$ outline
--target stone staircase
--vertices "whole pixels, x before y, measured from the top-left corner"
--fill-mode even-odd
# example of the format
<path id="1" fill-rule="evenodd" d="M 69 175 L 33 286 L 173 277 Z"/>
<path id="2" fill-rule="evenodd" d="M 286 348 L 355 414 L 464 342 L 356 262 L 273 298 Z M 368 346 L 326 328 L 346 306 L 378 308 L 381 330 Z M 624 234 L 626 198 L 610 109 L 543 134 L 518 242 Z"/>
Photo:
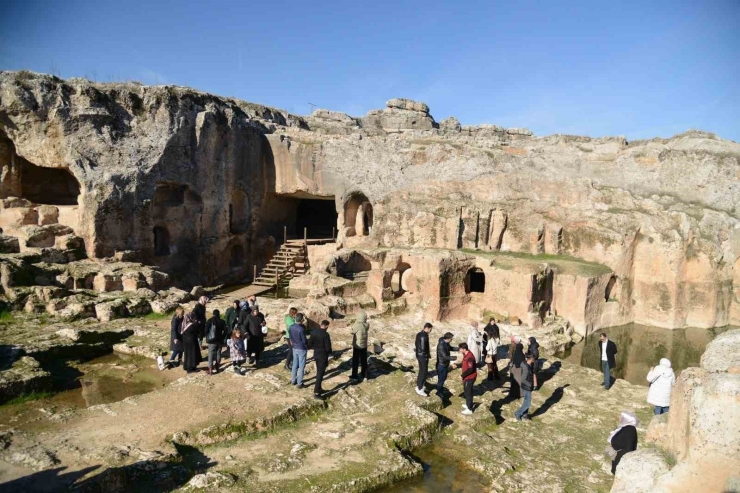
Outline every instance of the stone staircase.
<path id="1" fill-rule="evenodd" d="M 307 245 L 332 243 L 336 240 L 333 238 L 327 238 L 325 239 L 293 239 L 287 240 L 283 243 L 278 251 L 270 260 L 260 273 L 252 284 L 256 286 L 273 288 L 277 285 L 278 288 L 286 287 L 294 277 L 298 277 L 307 273 L 309 269 L 307 254 Z"/>

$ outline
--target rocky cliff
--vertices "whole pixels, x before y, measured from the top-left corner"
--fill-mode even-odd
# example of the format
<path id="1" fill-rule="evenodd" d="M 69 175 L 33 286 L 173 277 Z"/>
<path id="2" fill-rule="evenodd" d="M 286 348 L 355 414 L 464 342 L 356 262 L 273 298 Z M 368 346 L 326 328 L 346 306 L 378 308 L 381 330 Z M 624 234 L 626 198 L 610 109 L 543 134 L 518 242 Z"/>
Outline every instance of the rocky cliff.
<path id="1" fill-rule="evenodd" d="M 214 96 L 183 87 L 93 83 L 80 79 L 65 80 L 28 72 L 1 72 L 0 77 L 0 221 L 6 234 L 19 239 L 18 251 L 36 247 L 29 239 L 40 228 L 53 239 L 74 232 L 91 258 L 104 258 L 124 254 L 168 272 L 178 284 L 243 279 L 251 264 L 265 262 L 285 233 L 300 236 L 303 227 L 316 232 L 334 224 L 340 245 L 473 249 L 578 258 L 605 265 L 614 272 L 611 281 L 586 288 L 602 290 L 602 302 L 589 304 L 584 331 L 632 321 L 666 327 L 721 326 L 740 321 L 740 145 L 694 130 L 669 139 L 629 142 L 620 137 L 594 138 L 560 135 L 537 137 L 525 129 L 507 129 L 494 125 L 462 126 L 453 117 L 437 123 L 425 104 L 398 98 L 360 118 L 322 109 L 305 118 L 255 104 Z"/>

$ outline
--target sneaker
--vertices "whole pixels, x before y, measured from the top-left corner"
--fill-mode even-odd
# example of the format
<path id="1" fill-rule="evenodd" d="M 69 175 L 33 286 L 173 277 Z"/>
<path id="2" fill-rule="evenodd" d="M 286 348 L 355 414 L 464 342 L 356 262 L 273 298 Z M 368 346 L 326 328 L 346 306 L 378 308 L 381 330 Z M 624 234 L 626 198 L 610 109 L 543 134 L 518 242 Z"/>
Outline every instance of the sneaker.
<path id="1" fill-rule="evenodd" d="M 323 400 L 322 395 L 320 394 L 316 394 L 316 392 L 313 396 L 314 399 L 319 400 Z"/>
<path id="2" fill-rule="evenodd" d="M 522 420 L 522 418 L 515 414 L 514 416 L 516 420 L 517 421 L 521 422 Z"/>
<path id="3" fill-rule="evenodd" d="M 532 418 L 528 415 L 524 415 L 521 419 L 521 420 L 526 421 L 532 421 Z"/>
<path id="4" fill-rule="evenodd" d="M 415 389 L 417 394 L 424 397 L 428 397 L 428 394 L 422 389 L 417 388 Z"/>
<path id="5" fill-rule="evenodd" d="M 234 373 L 239 374 L 241 374 L 240 370 L 237 366 L 233 366 L 233 369 Z"/>
<path id="6" fill-rule="evenodd" d="M 474 413 L 471 410 L 466 408 L 461 413 L 461 414 L 466 415 L 471 415 Z"/>

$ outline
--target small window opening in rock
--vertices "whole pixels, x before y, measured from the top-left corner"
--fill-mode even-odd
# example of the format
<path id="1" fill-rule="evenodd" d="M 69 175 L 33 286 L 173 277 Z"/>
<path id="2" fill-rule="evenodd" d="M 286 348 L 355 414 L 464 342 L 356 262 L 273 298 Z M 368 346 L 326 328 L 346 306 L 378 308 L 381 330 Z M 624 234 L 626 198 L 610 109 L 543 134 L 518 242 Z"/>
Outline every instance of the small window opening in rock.
<path id="1" fill-rule="evenodd" d="M 162 206 L 169 207 L 183 205 L 185 201 L 185 192 L 188 186 L 184 185 L 171 183 L 158 183 L 156 185 L 153 206 Z"/>
<path id="2" fill-rule="evenodd" d="M 401 263 L 394 271 L 391 278 L 391 288 L 395 297 L 399 297 L 408 291 L 408 281 L 410 272 L 410 265 L 406 263 Z"/>
<path id="3" fill-rule="evenodd" d="M 478 268 L 474 268 L 467 272 L 465 283 L 466 293 L 476 292 L 481 293 L 485 293 L 485 275 L 483 271 Z"/>
<path id="4" fill-rule="evenodd" d="M 245 253 L 244 249 L 242 245 L 235 245 L 231 247 L 230 258 L 230 267 L 233 269 L 240 268 L 244 266 L 245 258 Z"/>
<path id="5" fill-rule="evenodd" d="M 170 255 L 169 234 L 166 228 L 159 226 L 153 228 L 154 240 L 154 246 L 155 256 L 166 256 Z"/>
<path id="6" fill-rule="evenodd" d="M 617 276 L 611 276 L 610 280 L 609 280 L 605 290 L 605 301 L 609 301 L 614 299 L 614 297 L 615 293 L 613 293 L 617 280 Z"/>

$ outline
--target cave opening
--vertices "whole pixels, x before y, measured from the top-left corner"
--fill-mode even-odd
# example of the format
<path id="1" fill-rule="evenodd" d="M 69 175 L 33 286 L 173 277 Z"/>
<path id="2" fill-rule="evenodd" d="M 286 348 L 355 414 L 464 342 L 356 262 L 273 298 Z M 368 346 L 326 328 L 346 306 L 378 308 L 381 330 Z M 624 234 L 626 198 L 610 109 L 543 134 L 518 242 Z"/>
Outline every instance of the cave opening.
<path id="1" fill-rule="evenodd" d="M 160 226 L 153 227 L 154 243 L 154 248 L 155 256 L 166 256 L 170 255 L 170 241 L 169 234 L 168 230 L 164 227 Z"/>
<path id="2" fill-rule="evenodd" d="M 56 205 L 78 205 L 78 197 L 80 193 L 80 185 L 69 170 L 60 168 L 50 168 L 37 166 L 21 158 L 21 197 L 37 204 Z"/>
<path id="3" fill-rule="evenodd" d="M 323 239 L 332 238 L 337 224 L 337 213 L 333 197 L 327 199 L 314 199 L 302 198 L 297 200 L 295 219 L 295 232 L 299 239 L 303 237 L 305 227 L 308 239 Z"/>
<path id="4" fill-rule="evenodd" d="M 485 273 L 481 270 L 483 269 L 475 268 L 468 271 L 465 281 L 465 289 L 467 294 L 472 293 L 485 293 Z"/>

